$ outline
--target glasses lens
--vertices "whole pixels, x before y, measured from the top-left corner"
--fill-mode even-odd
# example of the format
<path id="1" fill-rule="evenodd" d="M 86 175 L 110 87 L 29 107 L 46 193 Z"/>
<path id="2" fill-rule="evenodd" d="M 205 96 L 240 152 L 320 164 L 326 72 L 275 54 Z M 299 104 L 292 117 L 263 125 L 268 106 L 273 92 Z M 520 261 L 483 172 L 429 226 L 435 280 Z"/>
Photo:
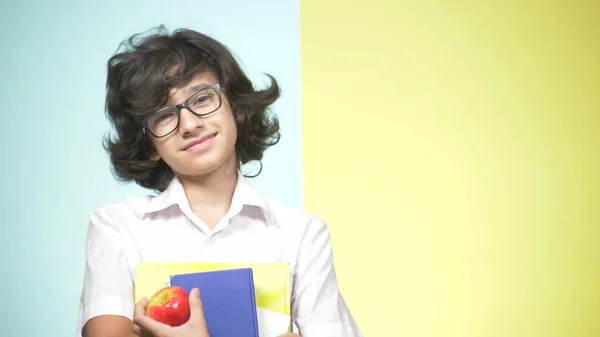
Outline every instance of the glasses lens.
<path id="1" fill-rule="evenodd" d="M 169 133 L 174 130 L 177 126 L 178 122 L 178 116 L 176 108 L 169 108 L 167 109 L 161 110 L 152 115 L 148 121 L 148 127 L 153 134 L 158 137 L 161 137 Z"/>
<path id="2" fill-rule="evenodd" d="M 219 93 L 214 87 L 209 87 L 198 92 L 188 99 L 187 103 L 190 110 L 197 115 L 207 115 L 219 109 L 221 102 Z M 148 119 L 148 127 L 155 136 L 160 137 L 167 135 L 177 128 L 179 121 L 178 110 L 174 107 L 158 110 L 157 112 Z"/>
<path id="3" fill-rule="evenodd" d="M 204 89 L 197 93 L 188 100 L 188 104 L 190 108 L 195 114 L 200 115 L 204 115 L 212 113 L 220 107 L 220 99 L 217 91 L 214 88 L 211 87 Z"/>

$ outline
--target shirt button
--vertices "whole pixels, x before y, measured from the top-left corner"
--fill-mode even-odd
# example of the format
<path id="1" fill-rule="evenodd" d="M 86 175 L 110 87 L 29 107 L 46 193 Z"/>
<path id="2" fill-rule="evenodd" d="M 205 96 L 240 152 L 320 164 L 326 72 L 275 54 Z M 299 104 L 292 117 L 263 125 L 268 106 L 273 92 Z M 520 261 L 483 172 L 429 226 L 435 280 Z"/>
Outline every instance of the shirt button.
<path id="1" fill-rule="evenodd" d="M 213 243 L 214 242 L 214 238 L 210 237 L 208 238 L 207 239 L 208 244 L 209 243 Z"/>

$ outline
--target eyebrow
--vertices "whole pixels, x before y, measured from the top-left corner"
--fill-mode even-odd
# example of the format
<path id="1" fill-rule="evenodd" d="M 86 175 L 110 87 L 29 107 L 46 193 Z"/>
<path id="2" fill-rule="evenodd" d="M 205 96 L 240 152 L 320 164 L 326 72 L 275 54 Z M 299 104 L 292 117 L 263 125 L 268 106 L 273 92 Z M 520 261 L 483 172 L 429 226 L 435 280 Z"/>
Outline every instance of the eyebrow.
<path id="1" fill-rule="evenodd" d="M 187 95 L 188 97 L 197 91 L 198 91 L 201 89 L 203 89 L 210 86 L 209 84 L 202 83 L 188 88 L 187 89 Z"/>
<path id="2" fill-rule="evenodd" d="M 184 88 L 186 95 L 186 100 L 190 98 L 191 95 L 202 89 L 207 88 L 211 85 L 210 84 L 202 83 L 199 84 L 185 89 Z M 175 102 L 170 98 L 167 102 L 167 104 L 162 108 L 173 106 L 182 102 Z"/>

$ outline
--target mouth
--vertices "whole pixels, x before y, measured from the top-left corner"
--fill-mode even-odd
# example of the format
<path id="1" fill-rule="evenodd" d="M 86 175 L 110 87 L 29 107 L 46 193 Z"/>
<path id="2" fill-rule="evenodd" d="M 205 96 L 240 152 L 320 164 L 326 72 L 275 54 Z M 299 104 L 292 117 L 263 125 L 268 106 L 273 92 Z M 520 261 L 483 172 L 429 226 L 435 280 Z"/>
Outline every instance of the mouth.
<path id="1" fill-rule="evenodd" d="M 217 132 L 206 135 L 202 136 L 202 137 L 187 144 L 181 149 L 184 151 L 188 151 L 192 150 L 195 146 L 205 143 L 208 141 L 212 140 L 217 134 Z"/>

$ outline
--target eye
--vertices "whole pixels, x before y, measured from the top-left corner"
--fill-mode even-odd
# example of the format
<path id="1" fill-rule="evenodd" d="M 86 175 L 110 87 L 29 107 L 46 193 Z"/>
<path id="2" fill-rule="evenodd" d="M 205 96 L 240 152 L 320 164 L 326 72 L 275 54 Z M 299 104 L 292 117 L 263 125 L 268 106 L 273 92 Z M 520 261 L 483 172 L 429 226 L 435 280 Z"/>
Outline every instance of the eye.
<path id="1" fill-rule="evenodd" d="M 195 100 L 194 105 L 202 105 L 206 103 L 210 100 L 210 96 L 208 95 L 204 95 L 199 97 Z"/>
<path id="2" fill-rule="evenodd" d="M 156 116 L 152 118 L 153 124 L 159 124 L 171 121 L 175 116 L 176 115 L 175 112 L 171 111 L 164 111 L 166 112 L 161 112 L 156 115 Z"/>

